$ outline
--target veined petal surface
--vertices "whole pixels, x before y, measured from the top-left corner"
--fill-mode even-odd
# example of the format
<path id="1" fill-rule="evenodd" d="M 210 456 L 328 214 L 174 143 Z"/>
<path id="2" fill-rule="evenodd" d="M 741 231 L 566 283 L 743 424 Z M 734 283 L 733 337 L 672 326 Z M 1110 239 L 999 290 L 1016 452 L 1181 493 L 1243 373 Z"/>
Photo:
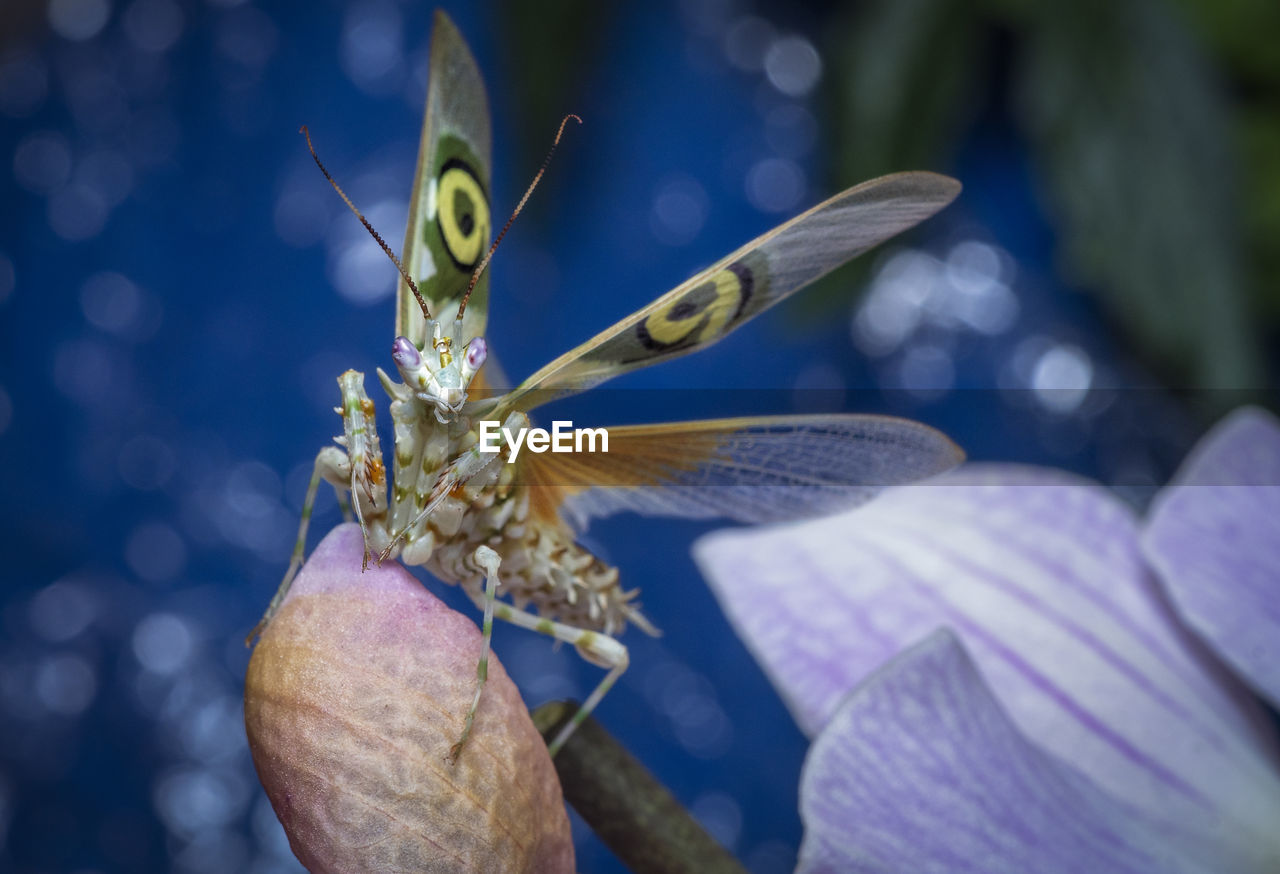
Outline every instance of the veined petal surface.
<path id="1" fill-rule="evenodd" d="M 1280 420 L 1260 409 L 1246 408 L 1233 413 L 1205 437 L 1170 485 L 1157 496 L 1142 542 L 1144 552 L 1168 590 L 1180 615 L 1245 679 L 1274 705 L 1280 707 Z"/>
<path id="2" fill-rule="evenodd" d="M 1156 874 L 1219 874 L 1227 868 L 1144 819 L 1140 813 L 1116 801 L 1073 768 L 1025 739 L 1000 707 L 953 634 L 940 630 L 875 673 L 844 700 L 814 743 L 806 759 L 801 781 L 801 813 L 806 828 L 798 870 L 802 874 L 967 874 Z"/>
<path id="3" fill-rule="evenodd" d="M 694 553 L 739 633 L 768 672 L 804 730 L 813 735 L 826 723 L 845 694 L 893 656 L 944 626 L 955 630 L 1017 727 L 1042 748 L 1072 763 L 1113 797 L 1177 827 L 1280 863 L 1280 782 L 1275 765 L 1273 734 L 1263 727 L 1256 702 L 1177 619 L 1138 550 L 1139 522 L 1128 508 L 1102 488 L 1058 471 L 1022 467 L 974 465 L 923 484 L 892 489 L 865 507 L 826 519 L 779 528 L 717 532 L 699 542 Z"/>

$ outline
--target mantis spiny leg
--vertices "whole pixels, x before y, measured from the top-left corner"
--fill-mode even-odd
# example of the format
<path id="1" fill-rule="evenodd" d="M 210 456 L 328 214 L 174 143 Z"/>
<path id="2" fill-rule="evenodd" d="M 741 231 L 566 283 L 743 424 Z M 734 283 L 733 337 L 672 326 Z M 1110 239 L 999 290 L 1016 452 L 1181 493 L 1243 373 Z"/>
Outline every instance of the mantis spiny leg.
<path id="1" fill-rule="evenodd" d="M 294 578 L 304 562 L 306 540 L 320 481 L 324 480 L 333 485 L 339 503 L 345 510 L 346 504 L 344 493 L 350 474 L 350 465 L 345 453 L 335 447 L 329 446 L 320 450 L 316 457 L 301 511 L 298 534 L 289 565 L 282 581 L 261 619 L 246 638 L 246 646 L 265 629 L 287 594 Z"/>
<path id="2" fill-rule="evenodd" d="M 559 641 L 572 644 L 582 657 L 593 664 L 609 669 L 605 676 L 570 720 L 560 731 L 548 746 L 549 754 L 554 756 L 578 727 L 595 708 L 629 665 L 629 655 L 626 647 L 614 638 L 601 632 L 583 629 L 536 616 L 505 602 L 492 602 L 486 590 L 486 625 L 489 624 L 489 606 L 492 605 L 492 616 L 507 622 L 554 638 Z"/>
<path id="3" fill-rule="evenodd" d="M 486 581 L 483 599 L 484 605 L 484 614 L 482 626 L 482 648 L 476 671 L 477 683 L 473 701 L 466 715 L 461 736 L 451 749 L 448 755 L 449 762 L 455 762 L 471 732 L 488 671 L 488 660 L 491 643 L 496 590 L 500 583 L 498 573 L 501 560 L 497 553 L 488 546 L 479 545 L 473 554 L 475 562 L 485 569 Z"/>

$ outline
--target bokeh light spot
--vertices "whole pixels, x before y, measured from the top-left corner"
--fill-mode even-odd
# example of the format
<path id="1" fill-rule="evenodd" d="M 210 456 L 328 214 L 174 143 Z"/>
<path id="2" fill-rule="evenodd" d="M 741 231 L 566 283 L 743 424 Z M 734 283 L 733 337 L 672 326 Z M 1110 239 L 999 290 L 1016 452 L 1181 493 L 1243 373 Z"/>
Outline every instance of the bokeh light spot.
<path id="1" fill-rule="evenodd" d="M 105 25 L 110 15 L 110 6 L 107 0 L 50 0 L 47 10 L 47 16 L 51 27 L 59 35 L 71 41 L 83 41 L 91 39 L 99 33 Z"/>
<path id="2" fill-rule="evenodd" d="M 1068 344 L 1058 344 L 1046 349 L 1033 366 L 1030 384 L 1038 402 L 1046 409 L 1057 414 L 1068 414 L 1077 409 L 1087 396 L 1093 380 L 1093 367 L 1091 359 L 1085 351 L 1076 346 Z"/>
<path id="3" fill-rule="evenodd" d="M 783 158 L 765 158 L 754 164 L 748 172 L 746 180 L 746 194 L 753 206 L 764 212 L 781 212 L 793 209 L 803 197 L 807 184 L 804 172 L 796 162 Z"/>
<path id="4" fill-rule="evenodd" d="M 50 198 L 47 208 L 47 216 L 50 228 L 59 236 L 70 242 L 82 241 L 97 236 L 103 228 L 108 216 L 108 205 L 99 192 L 82 184 L 73 184 L 59 190 Z"/>
<path id="5" fill-rule="evenodd" d="M 93 275 L 83 284 L 80 294 L 81 309 L 87 320 L 96 327 L 112 333 L 126 333 L 138 323 L 142 307 L 141 292 L 131 280 L 117 272 L 105 271 Z"/>
<path id="6" fill-rule="evenodd" d="M 922 399 L 933 399 L 945 394 L 952 388 L 955 378 L 955 366 L 951 356 L 947 351 L 937 346 L 928 344 L 917 344 L 908 349 L 899 363 L 896 376 L 898 387 Z"/>
<path id="7" fill-rule="evenodd" d="M 78 655 L 64 654 L 47 658 L 40 663 L 35 675 L 35 692 L 41 703 L 52 712 L 65 716 L 75 716 L 81 713 L 92 703 L 97 691 L 97 679 L 92 666 Z"/>
<path id="8" fill-rule="evenodd" d="M 690 812 L 715 840 L 726 848 L 733 851 L 741 835 L 742 825 L 742 810 L 740 804 L 731 796 L 724 792 L 708 791 L 696 797 L 690 807 Z"/>
<path id="9" fill-rule="evenodd" d="M 331 279 L 339 294 L 348 301 L 362 305 L 370 305 L 385 299 L 394 293 L 398 276 L 396 269 L 376 242 L 359 224 L 343 228 L 344 239 L 334 247 L 336 253 L 331 262 Z M 376 204 L 365 212 L 366 217 L 385 239 L 395 239 L 402 235 L 407 206 L 403 201 L 385 200 Z"/>
<path id="10" fill-rule="evenodd" d="M 97 607 L 94 599 L 86 585 L 60 579 L 42 589 L 33 596 L 28 609 L 28 617 L 33 630 L 44 639 L 56 643 L 62 643 L 73 639 L 85 630 L 94 620 L 97 614 Z"/>
<path id="11" fill-rule="evenodd" d="M 403 47 L 403 24 L 398 9 L 390 3 L 370 1 L 350 6 L 342 35 L 340 56 L 343 69 L 354 84 L 370 94 L 386 94 L 397 89 L 403 76 L 404 64 Z"/>
<path id="12" fill-rule="evenodd" d="M 708 199 L 705 191 L 695 178 L 685 176 L 670 178 L 662 184 L 654 198 L 651 214 L 650 226 L 655 238 L 665 245 L 676 246 L 686 245 L 695 239 L 704 226 L 708 211 Z"/>
<path id="13" fill-rule="evenodd" d="M 38 194 L 47 195 L 64 186 L 71 177 L 72 163 L 71 149 L 66 137 L 56 131 L 36 131 L 23 138 L 14 150 L 13 165 L 14 178 L 23 188 Z"/>
<path id="14" fill-rule="evenodd" d="M 202 768 L 184 767 L 169 772 L 156 781 L 153 798 L 156 809 L 167 828 L 180 838 L 191 839 L 202 832 L 227 825 L 244 809 L 249 797 L 249 786 L 241 774 L 224 769 L 215 770 Z"/>
<path id="15" fill-rule="evenodd" d="M 949 252 L 945 261 L 944 276 L 950 287 L 938 308 L 951 318 L 980 333 L 993 336 L 1007 331 L 1013 324 L 1019 312 L 1018 301 L 1007 281 L 1002 277 L 1004 260 L 1001 251 L 985 242 L 969 240 L 957 245 Z"/>
<path id="16" fill-rule="evenodd" d="M 208 763 L 228 760 L 246 748 L 247 742 L 244 732 L 244 719 L 241 700 L 233 695 L 225 695 L 199 703 L 184 716 L 179 731 L 184 750 L 191 758 Z"/>
<path id="17" fill-rule="evenodd" d="M 884 355 L 895 350 L 913 333 L 924 317 L 924 308 L 942 269 L 938 260 L 922 252 L 907 250 L 893 255 L 878 272 L 872 281 L 871 288 L 854 317 L 854 338 L 860 348 L 869 355 Z"/>
<path id="18" fill-rule="evenodd" d="M 100 150 L 87 155 L 77 166 L 74 173 L 74 178 L 76 182 L 94 191 L 111 207 L 117 206 L 125 200 L 134 187 L 134 177 L 132 165 L 121 153 L 110 150 Z"/>
<path id="19" fill-rule="evenodd" d="M 193 634 L 186 621 L 177 615 L 162 612 L 149 614 L 137 624 L 132 637 L 132 648 L 135 656 L 145 670 L 162 675 L 174 675 L 186 665 L 194 650 Z"/>
<path id="20" fill-rule="evenodd" d="M 271 467 L 261 462 L 251 461 L 237 465 L 227 478 L 226 493 L 230 508 L 243 516 L 259 519 L 268 515 L 281 500 L 283 486 L 279 476 Z"/>
<path id="21" fill-rule="evenodd" d="M 817 50 L 809 40 L 798 36 L 790 36 L 778 39 L 771 44 L 765 56 L 764 67 L 768 80 L 781 93 L 791 97 L 801 97 L 809 93 L 816 85 L 821 75 L 822 63 Z"/>

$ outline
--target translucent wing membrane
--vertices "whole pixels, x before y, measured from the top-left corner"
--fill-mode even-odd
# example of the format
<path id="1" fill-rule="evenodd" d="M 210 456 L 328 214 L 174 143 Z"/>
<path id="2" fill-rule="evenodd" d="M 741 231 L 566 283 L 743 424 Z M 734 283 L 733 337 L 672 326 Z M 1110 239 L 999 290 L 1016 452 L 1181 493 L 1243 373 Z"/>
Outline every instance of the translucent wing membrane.
<path id="1" fill-rule="evenodd" d="M 521 456 L 520 478 L 533 489 L 531 504 L 535 514 L 547 519 L 558 513 L 581 531 L 594 519 L 627 510 L 649 515 L 697 518 L 725 517 L 747 523 L 783 521 L 834 512 L 864 502 L 883 487 L 917 480 L 945 471 L 963 460 L 963 452 L 943 434 L 925 425 L 897 418 L 866 415 L 822 415 L 818 416 L 744 418 L 608 428 L 608 450 Z"/>
<path id="2" fill-rule="evenodd" d="M 486 92 L 474 58 L 451 20 L 437 11 L 432 34 L 426 111 L 412 193 L 403 254 L 403 265 L 418 284 L 436 320 L 451 324 L 474 269 L 489 247 L 491 232 L 490 200 L 491 130 Z M 422 348 L 428 339 L 420 306 L 403 278 L 398 288 L 396 331 Z M 482 276 L 470 299 L 464 317 L 463 342 L 483 334 L 487 315 L 488 279 Z"/>
<path id="3" fill-rule="evenodd" d="M 894 174 L 865 182 L 822 203 L 737 250 L 648 305 L 537 371 L 503 402 L 503 407 L 528 409 L 565 394 L 581 391 L 619 374 L 694 351 L 714 343 L 748 319 L 877 244 L 935 214 L 957 196 L 961 185 L 952 178 L 925 172 Z"/>

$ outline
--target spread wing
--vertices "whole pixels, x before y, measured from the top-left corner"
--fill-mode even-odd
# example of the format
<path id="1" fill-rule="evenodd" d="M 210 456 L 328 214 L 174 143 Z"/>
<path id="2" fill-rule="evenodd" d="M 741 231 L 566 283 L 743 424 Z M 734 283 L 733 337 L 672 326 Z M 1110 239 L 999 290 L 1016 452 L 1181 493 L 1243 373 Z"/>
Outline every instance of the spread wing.
<path id="1" fill-rule="evenodd" d="M 927 172 L 909 172 L 890 175 L 867 181 L 831 198 L 756 239 L 604 331 L 541 368 L 502 401 L 502 409 L 531 409 L 552 399 L 583 390 L 622 373 L 702 349 L 722 338 L 741 324 L 864 251 L 935 214 L 957 196 L 961 184 L 949 177 Z"/>
<path id="2" fill-rule="evenodd" d="M 817 415 L 811 416 L 742 418 L 608 428 L 607 452 L 599 440 L 572 453 L 521 454 L 519 480 L 531 488 L 531 512 L 547 520 L 559 515 L 583 531 L 592 519 L 628 510 L 648 515 L 700 518 L 725 517 L 747 523 L 774 522 L 825 514 L 860 504 L 884 487 L 907 483 L 945 471 L 963 460 L 963 452 L 946 436 L 929 426 L 898 418 L 869 415 Z"/>

